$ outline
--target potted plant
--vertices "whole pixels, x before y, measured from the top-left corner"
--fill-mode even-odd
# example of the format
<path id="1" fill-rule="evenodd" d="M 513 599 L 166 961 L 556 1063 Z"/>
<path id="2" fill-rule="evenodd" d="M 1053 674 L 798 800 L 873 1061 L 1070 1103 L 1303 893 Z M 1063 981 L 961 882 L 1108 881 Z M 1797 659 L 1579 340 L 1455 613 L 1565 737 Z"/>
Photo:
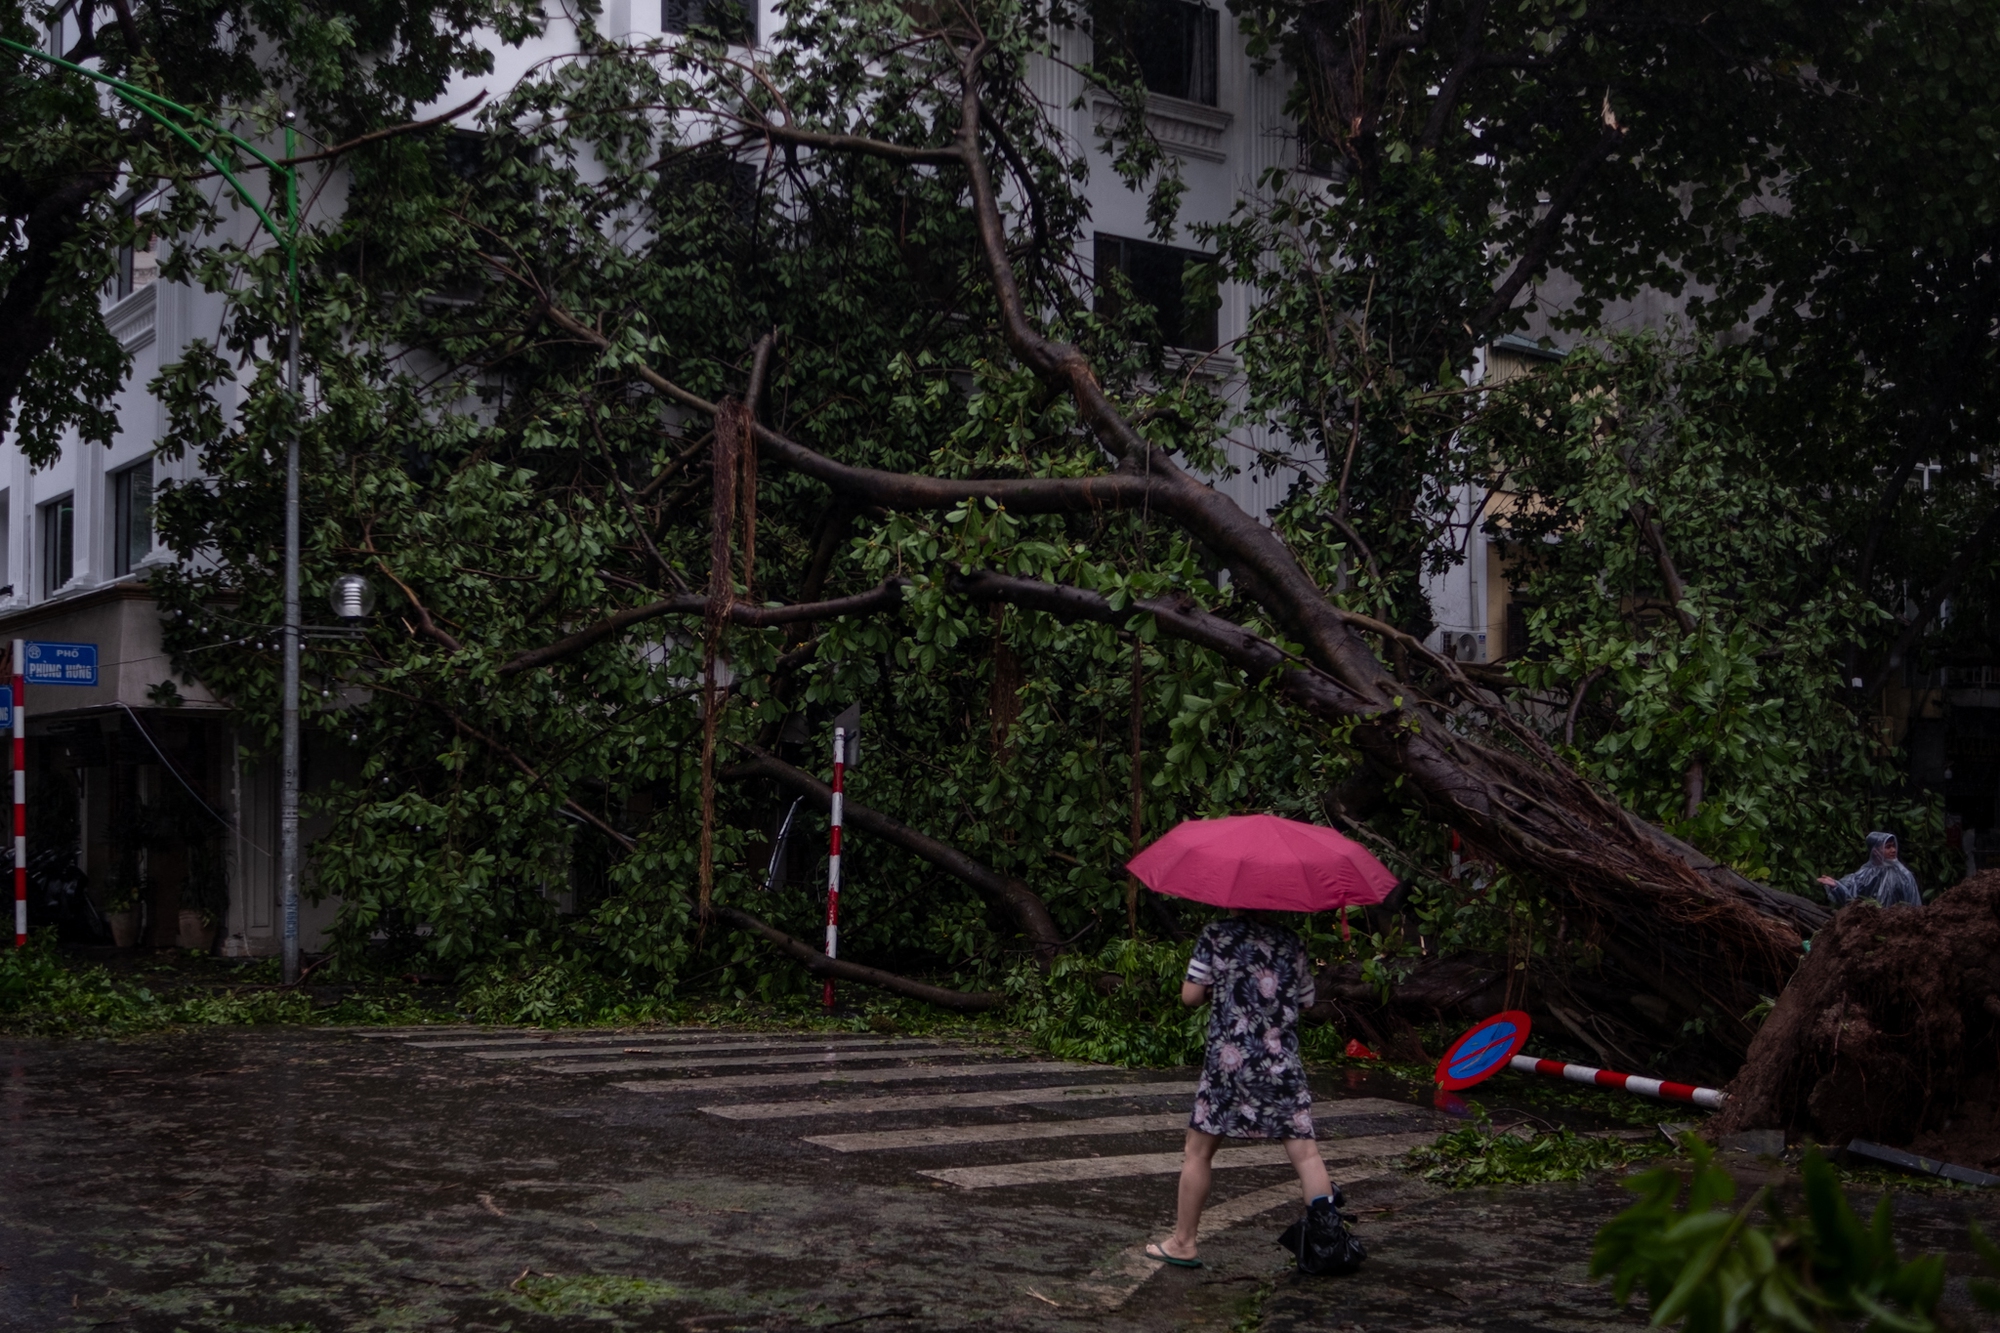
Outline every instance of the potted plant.
<path id="1" fill-rule="evenodd" d="M 137 944 L 144 923 L 141 902 L 144 884 L 136 866 L 136 855 L 128 868 L 126 856 L 115 855 L 106 888 L 107 900 L 106 918 L 112 933 L 114 946 L 121 948 L 130 948 Z"/>
<path id="2" fill-rule="evenodd" d="M 185 851 L 185 873 L 180 894 L 179 947 L 207 951 L 213 947 L 217 931 L 227 908 L 227 879 L 222 840 L 210 831 L 189 827 Z"/>
<path id="3" fill-rule="evenodd" d="M 176 943 L 182 948 L 207 951 L 211 948 L 228 905 L 227 871 L 221 830 L 214 816 L 178 782 L 169 782 L 147 822 L 151 845 L 161 853 L 182 863 Z"/>

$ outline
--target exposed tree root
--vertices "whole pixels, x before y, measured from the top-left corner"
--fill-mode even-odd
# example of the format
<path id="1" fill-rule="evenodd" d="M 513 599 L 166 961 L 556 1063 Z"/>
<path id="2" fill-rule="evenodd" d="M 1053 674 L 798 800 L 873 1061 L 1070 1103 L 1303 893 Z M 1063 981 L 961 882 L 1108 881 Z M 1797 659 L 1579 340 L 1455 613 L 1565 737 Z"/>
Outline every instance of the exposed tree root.
<path id="1" fill-rule="evenodd" d="M 1865 902 L 1844 910 L 1814 939 L 1811 952 L 1757 1034 L 1744 1067 L 1729 1087 L 1731 1102 L 1711 1125 L 1716 1134 L 1771 1127 L 1841 1145 L 1855 1137 L 1913 1147 L 1929 1155 L 1990 1170 L 2000 1165 L 2000 871 L 1986 871 L 1963 882 L 1926 907 L 1879 909 Z"/>

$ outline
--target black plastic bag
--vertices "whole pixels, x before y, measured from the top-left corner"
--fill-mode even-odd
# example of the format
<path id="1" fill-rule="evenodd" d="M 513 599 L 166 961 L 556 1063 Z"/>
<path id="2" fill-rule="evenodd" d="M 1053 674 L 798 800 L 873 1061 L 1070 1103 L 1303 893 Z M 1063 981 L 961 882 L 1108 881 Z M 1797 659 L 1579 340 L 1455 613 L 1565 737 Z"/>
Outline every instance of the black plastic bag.
<path id="1" fill-rule="evenodd" d="M 1354 1216 L 1340 1212 L 1344 1196 L 1337 1189 L 1331 1198 L 1315 1201 L 1301 1218 L 1278 1237 L 1277 1243 L 1294 1255 L 1299 1273 L 1306 1275 L 1345 1275 L 1355 1272 L 1366 1258 L 1365 1245 L 1347 1229 Z"/>

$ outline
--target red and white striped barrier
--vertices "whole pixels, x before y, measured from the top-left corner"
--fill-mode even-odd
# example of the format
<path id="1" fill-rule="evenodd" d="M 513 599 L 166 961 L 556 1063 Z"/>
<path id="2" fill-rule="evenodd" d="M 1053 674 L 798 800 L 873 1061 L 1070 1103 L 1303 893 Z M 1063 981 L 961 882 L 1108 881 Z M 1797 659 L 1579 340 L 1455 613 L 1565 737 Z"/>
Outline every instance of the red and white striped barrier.
<path id="1" fill-rule="evenodd" d="M 1727 1094 L 1719 1090 L 1619 1073 L 1553 1060 L 1539 1059 L 1524 1055 L 1514 1055 L 1509 1066 L 1519 1072 L 1538 1073 L 1590 1085 L 1615 1088 L 1645 1096 L 1688 1103 L 1710 1109 L 1720 1109 L 1727 1101 Z"/>
<path id="2" fill-rule="evenodd" d="M 846 730 L 836 725 L 833 731 L 833 773 L 830 804 L 831 822 L 825 954 L 828 959 L 837 959 L 838 911 L 841 882 L 841 863 L 846 743 Z M 823 1007 L 829 1014 L 836 1004 L 835 983 L 830 974 L 824 982 Z"/>

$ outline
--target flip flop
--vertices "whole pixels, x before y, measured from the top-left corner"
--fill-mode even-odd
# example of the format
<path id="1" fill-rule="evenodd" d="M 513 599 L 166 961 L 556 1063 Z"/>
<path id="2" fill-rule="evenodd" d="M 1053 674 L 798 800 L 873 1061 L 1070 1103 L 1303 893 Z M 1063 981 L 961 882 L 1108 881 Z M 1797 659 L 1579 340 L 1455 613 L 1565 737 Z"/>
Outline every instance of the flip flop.
<path id="1" fill-rule="evenodd" d="M 1180 1258 L 1167 1253 L 1158 1242 L 1147 1243 L 1144 1252 L 1146 1258 L 1179 1268 L 1196 1269 L 1204 1267 L 1203 1261 L 1199 1258 Z"/>

